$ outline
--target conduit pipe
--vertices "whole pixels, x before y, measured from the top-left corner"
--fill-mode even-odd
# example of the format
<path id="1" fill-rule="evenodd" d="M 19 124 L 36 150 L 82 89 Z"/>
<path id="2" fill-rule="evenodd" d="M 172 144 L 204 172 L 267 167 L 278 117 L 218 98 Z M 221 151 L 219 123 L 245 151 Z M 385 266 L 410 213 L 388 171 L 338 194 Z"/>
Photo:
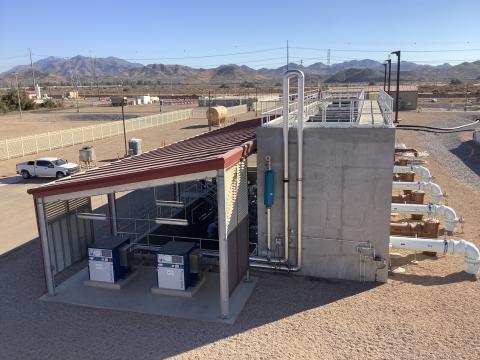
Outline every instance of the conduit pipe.
<path id="1" fill-rule="evenodd" d="M 303 200 L 302 202 L 303 190 L 303 133 L 304 111 L 304 73 L 297 69 L 286 70 L 283 79 L 283 144 L 284 160 L 283 164 L 284 170 L 284 175 L 283 179 L 284 185 L 284 259 L 266 259 L 259 257 L 251 257 L 252 267 L 290 271 L 300 271 L 302 264 L 302 222 L 303 218 L 302 214 Z M 297 98 L 297 162 L 297 263 L 293 267 L 288 265 L 289 257 L 289 164 L 288 160 L 289 150 L 289 87 L 290 79 L 297 76 L 297 87 L 298 91 Z"/>
<path id="2" fill-rule="evenodd" d="M 459 255 L 464 257 L 465 271 L 470 274 L 477 274 L 480 269 L 480 251 L 474 244 L 465 240 L 446 240 L 442 241 L 437 239 L 417 238 L 406 237 L 390 236 L 390 247 L 398 249 L 406 249 L 416 251 L 424 251 Z"/>
<path id="3" fill-rule="evenodd" d="M 428 168 L 424 167 L 425 166 L 413 165 L 409 165 L 405 166 L 394 166 L 393 171 L 393 173 L 407 173 L 412 172 L 416 174 L 420 177 L 421 181 L 425 181 L 427 182 L 431 180 L 433 180 L 433 178 Z"/>
<path id="4" fill-rule="evenodd" d="M 289 84 L 292 77 L 297 77 L 297 87 L 298 91 L 297 98 L 298 103 L 297 110 L 297 133 L 298 139 L 297 184 L 297 268 L 301 268 L 302 246 L 302 183 L 303 161 L 303 135 L 304 101 L 304 76 L 303 72 L 297 69 L 286 70 L 283 79 L 283 125 L 284 159 L 284 258 L 287 263 L 289 260 L 289 167 L 288 156 L 289 152 L 288 148 L 289 139 L 288 135 L 289 131 Z"/>
<path id="5" fill-rule="evenodd" d="M 443 217 L 445 223 L 445 227 L 447 231 L 452 232 L 460 221 L 454 209 L 448 206 L 435 204 L 422 205 L 416 204 L 399 204 L 391 203 L 391 212 L 407 213 L 414 214 L 426 214 L 434 216 L 438 216 Z"/>
<path id="6" fill-rule="evenodd" d="M 428 192 L 431 194 L 431 200 L 433 204 L 438 204 L 442 198 L 446 196 L 442 191 L 439 185 L 435 183 L 431 182 L 407 182 L 393 181 L 393 190 L 420 190 Z"/>

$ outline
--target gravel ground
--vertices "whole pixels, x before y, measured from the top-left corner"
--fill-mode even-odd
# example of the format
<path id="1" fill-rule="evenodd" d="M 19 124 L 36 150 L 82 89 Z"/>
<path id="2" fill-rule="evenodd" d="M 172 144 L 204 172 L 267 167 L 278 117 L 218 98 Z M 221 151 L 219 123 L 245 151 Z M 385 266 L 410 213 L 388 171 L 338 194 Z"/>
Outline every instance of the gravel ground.
<path id="1" fill-rule="evenodd" d="M 480 191 L 480 146 L 474 143 L 472 139 L 471 132 L 465 133 L 437 134 L 423 132 L 423 141 L 432 157 L 439 161 L 443 161 L 446 167 L 456 179 L 469 186 L 474 190 Z M 471 117 L 454 116 L 451 119 L 431 122 L 430 125 L 441 127 L 451 127 L 460 126 L 471 122 Z"/>
<path id="2" fill-rule="evenodd" d="M 185 358 L 244 359 L 289 358 L 332 359 L 467 359 L 478 360 L 480 356 L 480 280 L 463 272 L 463 260 L 459 257 L 449 256 L 429 257 L 404 253 L 394 260 L 394 265 L 405 267 L 406 273 L 391 276 L 386 284 L 378 285 L 341 281 L 328 281 L 268 273 L 254 274 L 260 276 L 257 287 L 234 325 L 215 324 L 131 313 L 92 309 L 42 302 L 37 299 L 45 292 L 41 272 L 39 242 L 36 240 L 0 257 L 0 359 L 158 359 L 168 357 Z M 442 188 L 450 193 L 449 202 L 465 219 L 465 226 L 453 237 L 462 238 L 480 245 L 480 224 L 478 220 L 480 194 L 451 176 L 451 169 L 432 155 L 428 165 Z M 423 150 L 428 149 L 423 136 L 418 133 L 398 131 L 399 138 L 408 145 Z M 401 115 L 418 123 L 435 121 L 436 117 L 429 115 L 409 113 Z"/>
<path id="3" fill-rule="evenodd" d="M 376 286 L 344 281 L 332 282 L 265 273 L 261 274 L 257 287 L 235 325 L 215 324 L 131 313 L 100 310 L 42 302 L 38 299 L 44 291 L 40 270 L 39 241 L 34 241 L 14 252 L 0 258 L 0 290 L 2 294 L 0 298 L 0 359 L 158 359 L 171 356 L 182 358 L 308 358 L 335 359 L 477 359 L 480 348 L 479 330 L 480 298 L 479 284 L 463 272 L 430 271 L 431 265 L 440 260 L 426 260 L 412 273 L 395 276 L 386 285 Z"/>

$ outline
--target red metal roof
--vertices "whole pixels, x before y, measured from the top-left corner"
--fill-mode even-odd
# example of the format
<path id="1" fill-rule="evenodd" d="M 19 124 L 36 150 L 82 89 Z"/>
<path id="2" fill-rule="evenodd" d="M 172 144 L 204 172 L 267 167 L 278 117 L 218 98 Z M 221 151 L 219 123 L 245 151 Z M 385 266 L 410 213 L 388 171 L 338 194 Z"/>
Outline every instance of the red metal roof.
<path id="1" fill-rule="evenodd" d="M 241 122 L 174 143 L 170 145 L 147 152 L 140 155 L 124 159 L 38 187 L 26 190 L 35 197 L 41 197 L 68 193 L 144 181 L 159 179 L 220 169 L 226 169 L 238 162 L 241 158 L 252 154 L 256 146 L 256 129 L 261 123 L 261 118 Z"/>

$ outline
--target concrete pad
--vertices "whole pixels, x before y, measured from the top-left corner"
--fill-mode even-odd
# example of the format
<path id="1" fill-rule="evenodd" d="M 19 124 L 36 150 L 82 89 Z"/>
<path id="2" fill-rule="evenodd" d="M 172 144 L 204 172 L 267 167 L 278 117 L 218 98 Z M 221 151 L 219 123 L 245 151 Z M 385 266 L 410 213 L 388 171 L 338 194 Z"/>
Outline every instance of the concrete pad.
<path id="1" fill-rule="evenodd" d="M 107 282 L 90 280 L 90 279 L 84 281 L 84 286 L 96 287 L 99 288 L 115 290 L 119 290 L 126 286 L 138 273 L 137 269 L 127 275 L 126 277 L 114 283 L 109 283 Z"/>
<path id="2" fill-rule="evenodd" d="M 184 291 L 180 290 L 168 289 L 154 287 L 153 286 L 151 290 L 153 294 L 184 297 L 191 298 L 199 291 L 199 290 L 206 281 L 206 275 L 203 275 L 201 279 L 192 287 L 190 287 Z"/>
<path id="3" fill-rule="evenodd" d="M 84 287 L 84 281 L 88 279 L 88 268 L 83 269 L 61 284 L 56 289 L 56 296 L 51 297 L 47 295 L 42 296 L 41 300 L 46 301 L 104 309 L 136 312 L 155 315 L 160 315 L 205 321 L 233 324 L 253 291 L 258 278 L 252 277 L 250 282 L 241 281 L 230 297 L 230 318 L 222 319 L 220 314 L 219 273 L 207 272 L 205 283 L 192 298 L 153 294 L 151 290 L 156 284 L 156 273 L 154 267 L 145 267 L 138 270 L 138 275 L 121 289 L 117 291 L 93 287 Z"/>

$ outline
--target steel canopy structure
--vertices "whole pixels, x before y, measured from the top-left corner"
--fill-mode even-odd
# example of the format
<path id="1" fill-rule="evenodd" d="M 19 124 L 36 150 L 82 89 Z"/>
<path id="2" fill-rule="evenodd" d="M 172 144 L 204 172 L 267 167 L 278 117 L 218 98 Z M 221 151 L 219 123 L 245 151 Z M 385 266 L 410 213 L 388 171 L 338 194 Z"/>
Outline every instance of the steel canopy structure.
<path id="1" fill-rule="evenodd" d="M 115 193 L 145 189 L 178 182 L 196 181 L 206 177 L 215 177 L 217 189 L 220 290 L 220 314 L 222 318 L 229 318 L 230 314 L 229 306 L 230 296 L 239 281 L 239 277 L 244 275 L 248 267 L 248 237 L 243 236 L 246 228 L 248 232 L 248 199 L 246 158 L 256 150 L 256 130 L 261 124 L 261 118 L 241 122 L 174 143 L 139 155 L 127 158 L 34 188 L 27 190 L 34 198 L 39 233 L 42 246 L 44 267 L 48 296 L 55 296 L 55 278 L 56 270 L 53 265 L 56 252 L 52 253 L 53 237 L 49 222 L 49 209 L 56 204 L 65 204 L 68 210 L 69 203 L 99 195 L 107 195 L 112 224 L 117 222 Z M 245 263 L 234 257 L 238 248 L 243 246 L 246 239 Z M 71 218 L 71 213 L 64 213 L 68 223 Z M 69 237 L 70 244 L 78 239 Z M 112 234 L 116 234 L 116 229 L 113 225 Z"/>

